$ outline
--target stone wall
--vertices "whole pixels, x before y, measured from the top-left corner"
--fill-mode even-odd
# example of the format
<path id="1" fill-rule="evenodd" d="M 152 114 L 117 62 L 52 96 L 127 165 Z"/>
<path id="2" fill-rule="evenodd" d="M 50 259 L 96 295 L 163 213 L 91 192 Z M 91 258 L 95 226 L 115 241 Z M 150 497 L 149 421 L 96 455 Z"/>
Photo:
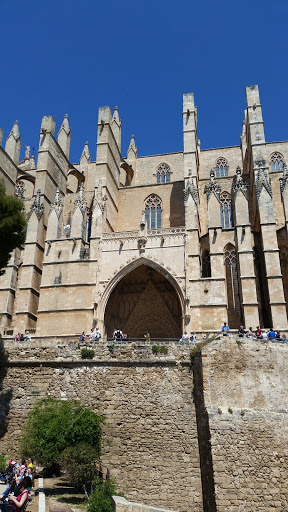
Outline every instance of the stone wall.
<path id="1" fill-rule="evenodd" d="M 193 390 L 193 380 L 187 360 L 188 348 L 183 346 L 179 349 L 170 346 L 168 356 L 153 356 L 151 346 L 138 346 L 131 344 L 117 348 L 115 353 L 111 355 L 106 345 L 96 346 L 97 357 L 92 361 L 81 361 L 77 344 L 65 345 L 56 343 L 20 346 L 10 342 L 6 344 L 8 366 L 2 368 L 3 385 L 0 412 L 7 415 L 7 431 L 0 441 L 0 453 L 5 452 L 9 457 L 16 453 L 22 425 L 33 404 L 47 393 L 57 398 L 78 400 L 105 415 L 106 419 L 102 463 L 109 467 L 112 477 L 116 479 L 127 499 L 150 505 L 183 511 L 202 512 L 201 480 L 195 411 L 192 394 Z"/>
<path id="2" fill-rule="evenodd" d="M 287 485 L 288 469 L 288 452 L 287 443 L 288 421 L 288 403 L 286 379 L 288 368 L 288 344 L 266 343 L 248 340 L 239 346 L 233 338 L 223 338 L 222 341 L 215 341 L 203 350 L 202 358 L 204 381 L 204 396 L 208 417 L 211 439 L 211 451 L 214 474 L 217 512 L 240 512 L 244 511 L 271 512 L 282 512 L 287 509 L 288 499 Z"/>
<path id="3" fill-rule="evenodd" d="M 194 360 L 191 373 L 189 365 L 189 354 L 192 344 L 169 343 L 168 355 L 153 355 L 150 344 L 140 342 L 117 345 L 112 355 L 106 343 L 95 346 L 95 359 L 87 361 L 80 360 L 80 348 L 76 342 L 37 342 L 18 344 L 5 340 L 5 352 L 1 359 L 1 377 L 0 414 L 2 429 L 0 448 L 8 457 L 16 455 L 22 425 L 33 404 L 47 394 L 60 398 L 80 400 L 106 416 L 103 457 L 102 462 L 117 480 L 127 499 L 144 505 L 191 512 L 282 512 L 287 509 L 287 462 L 288 404 L 286 377 L 288 369 L 287 344 L 242 340 L 231 337 L 210 342 Z"/>

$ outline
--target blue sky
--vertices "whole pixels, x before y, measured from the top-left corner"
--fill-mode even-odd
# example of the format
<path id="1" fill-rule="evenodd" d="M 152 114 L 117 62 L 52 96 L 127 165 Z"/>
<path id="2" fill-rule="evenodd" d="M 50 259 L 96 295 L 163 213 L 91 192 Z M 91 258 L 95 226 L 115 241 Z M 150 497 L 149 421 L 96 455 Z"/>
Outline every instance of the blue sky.
<path id="1" fill-rule="evenodd" d="M 22 158 L 25 144 L 37 149 L 42 115 L 53 114 L 58 132 L 64 115 L 68 113 L 72 134 L 70 161 L 78 163 L 85 141 L 88 139 L 92 160 L 96 153 L 97 111 L 100 106 L 109 105 L 112 109 L 117 104 L 122 122 L 122 155 L 126 155 L 130 137 L 134 133 L 139 155 L 182 151 L 182 93 L 194 91 L 198 114 L 198 134 L 203 148 L 237 145 L 242 126 L 243 114 L 246 105 L 245 85 L 259 84 L 267 141 L 288 139 L 287 57 L 288 53 L 288 0 L 243 0 L 236 2 L 225 0 L 211 1 L 179 0 L 175 2 L 160 0 L 102 0 L 63 0 L 44 2 L 33 0 L 0 0 L 1 78 L 0 126 L 4 129 L 4 144 L 15 119 L 19 121 L 22 143 Z"/>

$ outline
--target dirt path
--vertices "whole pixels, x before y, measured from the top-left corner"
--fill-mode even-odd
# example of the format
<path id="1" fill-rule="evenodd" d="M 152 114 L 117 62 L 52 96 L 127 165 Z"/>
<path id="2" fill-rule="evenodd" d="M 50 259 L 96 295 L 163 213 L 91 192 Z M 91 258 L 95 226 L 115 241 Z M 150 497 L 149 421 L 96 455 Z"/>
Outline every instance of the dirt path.
<path id="1" fill-rule="evenodd" d="M 44 490 L 46 498 L 46 512 L 71 512 L 71 510 L 74 512 L 83 512 L 86 510 L 85 503 L 85 499 L 84 495 L 79 493 L 73 486 L 72 488 L 62 476 L 58 478 L 44 478 Z"/>

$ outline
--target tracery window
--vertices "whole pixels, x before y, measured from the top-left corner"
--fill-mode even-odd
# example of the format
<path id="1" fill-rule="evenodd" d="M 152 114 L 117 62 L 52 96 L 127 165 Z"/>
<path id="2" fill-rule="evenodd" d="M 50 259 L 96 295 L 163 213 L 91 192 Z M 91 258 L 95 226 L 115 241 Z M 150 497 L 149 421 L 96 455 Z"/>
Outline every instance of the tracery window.
<path id="1" fill-rule="evenodd" d="M 227 309 L 229 326 L 233 328 L 237 327 L 242 321 L 241 316 L 241 305 L 239 285 L 239 281 L 238 264 L 236 251 L 235 246 L 229 243 L 224 249 L 224 260 L 226 279 L 227 301 Z"/>
<path id="2" fill-rule="evenodd" d="M 223 192 L 220 197 L 221 205 L 220 204 L 221 224 L 223 229 L 228 229 L 234 227 L 233 208 L 230 194 L 226 193 L 228 192 Z"/>
<path id="3" fill-rule="evenodd" d="M 228 163 L 226 159 L 222 157 L 220 158 L 218 158 L 216 162 L 216 177 L 226 177 L 228 174 Z"/>
<path id="4" fill-rule="evenodd" d="M 284 159 L 282 154 L 278 152 L 273 152 L 270 158 L 271 164 L 271 170 L 274 171 L 283 171 L 284 165 Z"/>
<path id="5" fill-rule="evenodd" d="M 158 166 L 157 171 L 157 184 L 170 182 L 170 168 L 167 164 L 163 163 L 162 163 Z"/>
<path id="6" fill-rule="evenodd" d="M 148 229 L 160 229 L 161 227 L 161 211 L 162 209 L 161 200 L 157 195 L 153 194 L 146 199 L 145 204 L 145 220 L 147 223 Z"/>

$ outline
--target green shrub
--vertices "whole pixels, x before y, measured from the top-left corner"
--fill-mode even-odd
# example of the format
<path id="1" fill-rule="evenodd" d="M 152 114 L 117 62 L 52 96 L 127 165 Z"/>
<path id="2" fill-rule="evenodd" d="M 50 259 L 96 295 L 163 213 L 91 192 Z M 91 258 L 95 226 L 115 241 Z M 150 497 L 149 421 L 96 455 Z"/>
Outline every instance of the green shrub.
<path id="1" fill-rule="evenodd" d="M 161 354 L 167 354 L 168 352 L 168 348 L 166 346 L 162 345 L 161 344 L 159 351 Z"/>
<path id="2" fill-rule="evenodd" d="M 84 359 L 93 359 L 95 354 L 94 350 L 92 349 L 82 348 L 81 351 L 81 358 Z"/>
<path id="3" fill-rule="evenodd" d="M 233 414 L 233 411 L 231 407 L 229 407 L 228 410 L 229 413 L 232 414 Z"/>
<path id="4" fill-rule="evenodd" d="M 111 354 L 113 354 L 115 350 L 115 344 L 113 343 L 109 345 L 108 344 L 108 349 Z"/>
<path id="5" fill-rule="evenodd" d="M 95 449 L 99 457 L 101 453 L 102 426 L 104 418 L 78 402 L 63 401 L 48 397 L 37 404 L 29 414 L 22 431 L 20 450 L 22 458 L 33 457 L 38 464 L 48 467 L 58 462 L 62 453 L 66 448 L 81 444 L 89 445 Z"/>
<path id="6" fill-rule="evenodd" d="M 112 480 L 104 480 L 97 478 L 94 482 L 94 490 L 89 497 L 87 501 L 87 508 L 88 512 L 114 512 L 112 495 L 124 495 L 116 491 L 117 487 L 115 482 Z"/>
<path id="7" fill-rule="evenodd" d="M 152 353 L 156 355 L 159 353 L 159 346 L 155 345 L 153 345 L 152 348 Z"/>
<path id="8" fill-rule="evenodd" d="M 0 470 L 4 470 L 5 469 L 7 465 L 5 460 L 5 456 L 2 454 L 0 454 Z"/>

